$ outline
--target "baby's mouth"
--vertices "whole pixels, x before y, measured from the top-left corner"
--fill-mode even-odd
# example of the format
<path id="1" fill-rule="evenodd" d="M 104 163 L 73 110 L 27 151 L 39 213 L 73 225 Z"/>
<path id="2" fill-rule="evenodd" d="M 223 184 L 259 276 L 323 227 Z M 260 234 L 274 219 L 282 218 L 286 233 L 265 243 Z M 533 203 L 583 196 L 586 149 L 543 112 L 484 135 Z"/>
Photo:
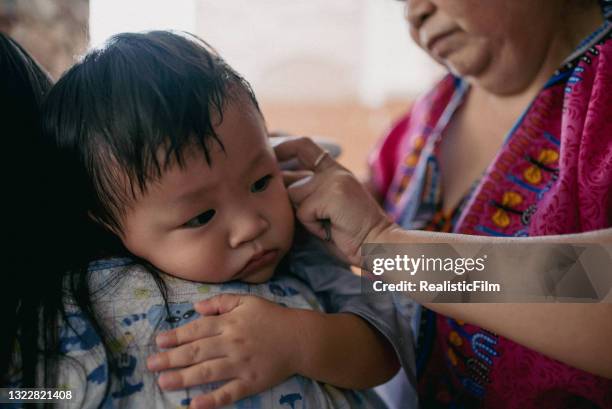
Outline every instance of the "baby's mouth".
<path id="1" fill-rule="evenodd" d="M 274 262 L 278 258 L 279 251 L 275 249 L 270 250 L 264 250 L 259 252 L 252 256 L 242 268 L 234 275 L 233 279 L 239 279 L 249 274 Z"/>

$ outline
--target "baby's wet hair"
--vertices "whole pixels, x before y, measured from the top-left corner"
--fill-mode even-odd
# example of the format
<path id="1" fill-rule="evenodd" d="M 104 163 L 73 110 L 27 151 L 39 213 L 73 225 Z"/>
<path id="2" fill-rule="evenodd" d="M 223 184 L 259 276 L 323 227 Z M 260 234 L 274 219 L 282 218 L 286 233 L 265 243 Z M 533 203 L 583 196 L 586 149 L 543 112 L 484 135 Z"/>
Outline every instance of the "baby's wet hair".
<path id="1" fill-rule="evenodd" d="M 199 147 L 210 166 L 210 149 L 214 143 L 223 148 L 214 128 L 222 122 L 224 108 L 231 100 L 244 99 L 259 109 L 255 96 L 249 84 L 220 57 L 212 47 L 197 37 L 189 34 L 164 31 L 152 31 L 144 33 L 124 33 L 113 36 L 101 47 L 90 51 L 60 79 L 49 95 L 45 108 L 44 125 L 46 135 L 59 151 L 58 165 L 62 177 L 69 179 L 78 193 L 70 195 L 78 212 L 85 211 L 116 232 L 121 230 L 121 218 L 130 203 L 137 195 L 145 192 L 149 183 L 158 179 L 168 166 L 175 163 L 182 167 L 185 149 Z"/>

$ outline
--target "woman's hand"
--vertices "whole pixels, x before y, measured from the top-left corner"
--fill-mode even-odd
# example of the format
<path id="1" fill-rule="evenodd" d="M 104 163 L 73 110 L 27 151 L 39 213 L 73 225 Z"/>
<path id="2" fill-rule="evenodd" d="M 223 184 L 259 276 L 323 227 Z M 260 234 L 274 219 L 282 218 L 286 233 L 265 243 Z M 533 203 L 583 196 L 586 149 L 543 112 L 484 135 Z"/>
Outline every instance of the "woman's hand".
<path id="1" fill-rule="evenodd" d="M 161 371 L 176 368 L 183 368 L 162 373 L 158 381 L 162 389 L 177 389 L 219 381 L 227 381 L 223 386 L 209 393 L 197 396 L 192 401 L 190 408 L 217 408 L 271 388 L 297 372 L 299 351 L 295 351 L 299 340 L 293 339 L 297 334 L 289 329 L 294 325 L 293 310 L 255 296 L 245 296 L 224 294 L 196 303 L 193 307 L 203 316 L 185 325 L 159 335 L 156 340 L 159 347 L 172 349 L 150 356 L 147 363 L 150 371 Z"/>
<path id="2" fill-rule="evenodd" d="M 296 157 L 303 166 L 303 171 L 285 173 L 285 179 L 290 197 L 296 208 L 297 217 L 310 232 L 322 239 L 327 236 L 322 220 L 330 220 L 331 240 L 347 261 L 354 265 L 360 265 L 360 248 L 364 242 L 376 242 L 376 239 L 382 232 L 393 228 L 393 224 L 375 200 L 351 172 L 339 164 L 309 138 L 295 138 L 279 144 L 274 148 L 279 161 L 285 161 Z"/>

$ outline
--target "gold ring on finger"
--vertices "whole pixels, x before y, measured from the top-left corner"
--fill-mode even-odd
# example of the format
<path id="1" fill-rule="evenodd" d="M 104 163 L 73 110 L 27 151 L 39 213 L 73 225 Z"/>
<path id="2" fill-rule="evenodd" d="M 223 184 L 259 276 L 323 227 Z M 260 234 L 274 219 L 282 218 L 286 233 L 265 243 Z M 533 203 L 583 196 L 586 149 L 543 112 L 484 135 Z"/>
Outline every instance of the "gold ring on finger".
<path id="1" fill-rule="evenodd" d="M 314 163 L 313 168 L 315 168 L 322 162 L 326 155 L 327 155 L 330 153 L 326 150 L 324 150 L 316 159 Z"/>

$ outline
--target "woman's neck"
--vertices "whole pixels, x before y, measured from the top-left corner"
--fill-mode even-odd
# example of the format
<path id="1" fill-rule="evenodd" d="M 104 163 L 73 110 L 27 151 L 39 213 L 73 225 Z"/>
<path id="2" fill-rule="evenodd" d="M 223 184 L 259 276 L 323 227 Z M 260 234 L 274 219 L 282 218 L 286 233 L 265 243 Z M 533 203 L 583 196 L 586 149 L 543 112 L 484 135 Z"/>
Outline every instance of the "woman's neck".
<path id="1" fill-rule="evenodd" d="M 562 28 L 559 34 L 562 39 L 562 43 L 565 44 L 568 56 L 580 43 L 583 40 L 596 29 L 603 24 L 603 19 L 602 12 L 597 0 L 568 0 L 568 7 L 564 9 L 561 19 Z"/>
<path id="2" fill-rule="evenodd" d="M 603 22 L 603 17 L 597 0 L 566 0 L 564 5 L 561 9 L 556 32 L 552 37 L 539 71 L 527 88 L 525 92 L 536 93 L 541 89 L 551 76 L 563 63 L 589 34 L 596 30 Z"/>
<path id="3" fill-rule="evenodd" d="M 577 48 L 581 41 L 603 23 L 603 18 L 597 1 L 591 0 L 586 5 L 584 0 L 567 0 L 565 5 L 562 9 L 556 32 L 553 36 L 549 46 L 544 52 L 540 66 L 533 76 L 530 81 L 526 81 L 525 86 L 521 89 L 514 93 L 501 95 L 479 86 L 476 80 L 473 85 L 472 94 L 480 94 L 477 98 L 486 101 L 492 107 L 501 104 L 510 116 L 517 118 L 541 90 L 551 76 L 561 65 L 566 58 Z"/>

